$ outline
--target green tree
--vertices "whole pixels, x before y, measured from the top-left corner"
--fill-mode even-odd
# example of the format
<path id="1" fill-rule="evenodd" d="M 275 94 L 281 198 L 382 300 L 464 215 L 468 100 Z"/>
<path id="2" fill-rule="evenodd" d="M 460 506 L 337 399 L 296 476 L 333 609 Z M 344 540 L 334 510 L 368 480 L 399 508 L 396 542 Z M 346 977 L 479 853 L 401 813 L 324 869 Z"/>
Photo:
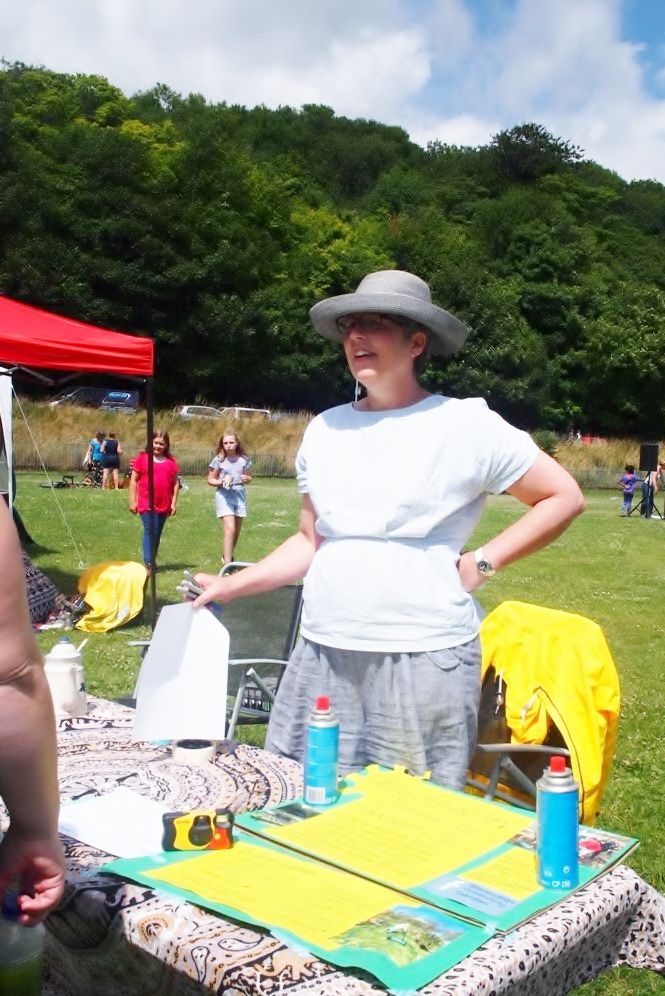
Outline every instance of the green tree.
<path id="1" fill-rule="evenodd" d="M 585 371 L 583 406 L 589 427 L 604 433 L 633 433 L 644 438 L 658 438 L 662 433 L 665 422 L 665 397 L 663 393 L 665 378 L 665 292 L 624 283 L 605 301 L 605 309 L 599 316 L 586 324 L 583 345 L 583 355 Z"/>
<path id="2" fill-rule="evenodd" d="M 510 180 L 518 182 L 532 182 L 547 174 L 561 172 L 567 167 L 581 160 L 583 156 L 583 150 L 564 140 L 553 136 L 542 126 L 535 123 L 525 123 L 495 134 L 490 145 L 490 159 L 499 174 Z"/>

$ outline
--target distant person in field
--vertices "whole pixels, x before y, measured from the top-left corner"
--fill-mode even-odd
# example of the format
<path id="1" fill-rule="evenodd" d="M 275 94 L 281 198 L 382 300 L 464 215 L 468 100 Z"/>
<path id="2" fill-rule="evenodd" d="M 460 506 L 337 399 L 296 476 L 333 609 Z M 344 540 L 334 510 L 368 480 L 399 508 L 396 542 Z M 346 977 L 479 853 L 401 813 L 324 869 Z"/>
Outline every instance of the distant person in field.
<path id="1" fill-rule="evenodd" d="M 102 455 L 101 448 L 105 438 L 105 434 L 102 430 L 98 430 L 90 440 L 88 446 L 83 462 L 83 466 L 88 472 L 95 487 L 102 488 L 103 470 Z"/>
<path id="2" fill-rule="evenodd" d="M 364 387 L 364 396 L 318 414 L 308 425 L 295 463 L 302 510 L 297 531 L 264 559 L 230 576 L 195 575 L 205 592 L 194 601 L 195 608 L 214 599 L 222 604 L 304 579 L 303 614 L 299 640 L 282 679 L 270 717 L 265 749 L 303 761 L 308 716 L 317 695 L 328 695 L 340 723 L 340 774 L 372 764 L 404 766 L 418 775 L 430 770 L 433 782 L 462 790 L 476 741 L 481 672 L 479 618 L 473 593 L 499 570 L 555 540 L 585 505 L 575 480 L 524 433 L 506 422 L 480 398 L 460 399 L 432 394 L 419 381 L 430 353 L 452 354 L 462 346 L 469 331 L 457 317 L 432 302 L 429 286 L 415 274 L 392 270 L 368 274 L 354 292 L 320 301 L 309 311 L 314 331 L 341 346 L 352 378 Z M 490 535 L 480 548 L 467 549 L 488 495 L 507 492 L 523 504 L 522 515 Z"/>
<path id="3" fill-rule="evenodd" d="M 210 464 L 207 480 L 208 484 L 216 488 L 215 497 L 215 513 L 221 524 L 222 530 L 222 566 L 231 562 L 244 519 L 247 515 L 247 505 L 245 485 L 252 480 L 249 470 L 251 463 L 236 433 L 232 431 L 225 431 L 219 440 L 216 454 Z"/>
<path id="4" fill-rule="evenodd" d="M 665 465 L 660 459 L 657 464 L 657 468 L 647 473 L 642 485 L 642 491 L 643 499 L 641 512 L 641 516 L 648 518 L 660 518 L 655 509 L 655 497 L 659 490 L 665 486 Z"/>
<path id="5" fill-rule="evenodd" d="M 109 432 L 101 446 L 102 468 L 103 466 L 102 488 L 111 487 L 109 483 L 109 477 L 113 483 L 114 490 L 119 490 L 119 476 L 120 456 L 123 452 L 123 448 L 118 439 L 115 432 Z"/>
<path id="6" fill-rule="evenodd" d="M 621 510 L 620 514 L 624 516 L 628 515 L 631 509 L 632 502 L 636 486 L 639 481 L 639 479 L 635 473 L 635 466 L 628 463 L 625 467 L 625 471 L 617 483 L 622 487 L 623 495 Z"/>
<path id="7" fill-rule="evenodd" d="M 160 430 L 154 430 L 152 439 L 154 475 L 154 559 L 151 555 L 150 542 L 150 522 L 151 518 L 148 488 L 148 454 L 144 450 L 133 459 L 129 490 L 129 507 L 131 512 L 140 516 L 143 526 L 143 555 L 148 574 L 152 572 L 157 555 L 164 526 L 168 518 L 176 513 L 178 494 L 180 489 L 178 464 L 170 452 L 170 440 L 168 432 Z"/>

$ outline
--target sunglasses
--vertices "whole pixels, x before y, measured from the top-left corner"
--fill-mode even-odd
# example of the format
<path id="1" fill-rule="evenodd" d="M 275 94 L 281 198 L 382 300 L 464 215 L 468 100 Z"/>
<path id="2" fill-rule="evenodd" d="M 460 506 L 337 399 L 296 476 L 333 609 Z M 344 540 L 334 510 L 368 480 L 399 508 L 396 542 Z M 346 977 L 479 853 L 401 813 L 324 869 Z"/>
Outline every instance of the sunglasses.
<path id="1" fill-rule="evenodd" d="M 364 332 L 376 332 L 393 328 L 396 325 L 402 325 L 403 321 L 398 318 L 385 315 L 370 316 L 360 314 L 358 315 L 349 315 L 336 319 L 336 328 L 342 333 L 347 333 L 354 327 L 358 328 Z"/>

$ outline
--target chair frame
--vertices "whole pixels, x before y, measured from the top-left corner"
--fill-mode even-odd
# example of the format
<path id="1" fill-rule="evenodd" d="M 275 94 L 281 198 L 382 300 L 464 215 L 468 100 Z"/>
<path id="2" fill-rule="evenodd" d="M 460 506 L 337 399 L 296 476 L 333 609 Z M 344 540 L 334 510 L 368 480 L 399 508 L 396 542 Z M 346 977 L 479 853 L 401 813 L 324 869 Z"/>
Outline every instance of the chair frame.
<path id="1" fill-rule="evenodd" d="M 285 644 L 284 658 L 241 658 L 229 657 L 229 667 L 241 668 L 241 673 L 237 691 L 227 725 L 227 739 L 233 739 L 237 724 L 268 723 L 269 712 L 245 706 L 242 703 L 248 684 L 256 685 L 271 704 L 275 701 L 276 690 L 270 689 L 254 667 L 264 665 L 278 665 L 285 668 L 297 641 L 302 611 L 302 585 L 297 585 L 298 592 L 295 598 Z M 220 576 L 250 566 L 252 562 L 231 561 L 220 570 Z"/>
<path id="2" fill-rule="evenodd" d="M 542 753 L 546 758 L 558 755 L 570 758 L 570 753 L 567 749 L 536 744 L 495 743 L 488 744 L 476 743 L 475 751 L 495 757 L 487 781 L 482 781 L 470 772 L 467 776 L 466 786 L 481 791 L 485 799 L 498 800 L 527 809 L 535 811 L 535 801 L 537 797 L 536 785 L 518 766 L 510 755 Z M 533 804 L 525 800 L 520 800 L 502 789 L 499 784 L 503 773 L 508 776 L 517 789 L 534 800 Z"/>
<path id="3" fill-rule="evenodd" d="M 509 740 L 492 740 L 485 742 L 479 739 L 476 743 L 471 764 L 466 779 L 466 787 L 489 800 L 494 799 L 534 811 L 537 794 L 536 782 L 519 766 L 519 755 L 543 755 L 543 759 L 558 755 L 570 758 L 570 751 L 560 744 L 535 743 L 514 743 Z M 482 719 L 492 705 L 492 715 L 503 720 L 505 736 L 510 737 L 510 730 L 505 721 L 505 686 L 502 673 L 491 677 L 489 669 L 483 682 L 478 710 L 479 727 L 477 736 L 482 738 L 484 729 Z M 485 755 L 491 762 L 487 771 L 477 771 L 473 762 L 479 754 Z M 526 797 L 522 799 L 516 792 Z"/>

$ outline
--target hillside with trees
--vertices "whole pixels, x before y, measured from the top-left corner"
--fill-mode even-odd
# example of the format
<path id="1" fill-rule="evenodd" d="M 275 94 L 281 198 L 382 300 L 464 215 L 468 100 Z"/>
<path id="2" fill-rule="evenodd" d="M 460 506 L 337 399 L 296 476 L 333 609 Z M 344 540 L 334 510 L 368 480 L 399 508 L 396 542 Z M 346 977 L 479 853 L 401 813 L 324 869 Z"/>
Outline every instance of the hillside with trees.
<path id="1" fill-rule="evenodd" d="M 270 109 L 207 103 L 200 95 L 180 96 L 162 85 L 129 98 L 103 77 L 60 74 L 19 64 L 4 64 L 0 76 L 0 293 L 88 322 L 155 337 L 158 357 L 157 400 L 163 405 L 195 399 L 314 411 L 349 398 L 352 388 L 339 352 L 309 329 L 307 310 L 320 297 L 349 291 L 369 270 L 396 267 L 415 271 L 430 282 L 435 299 L 461 317 L 473 330 L 466 349 L 456 357 L 430 363 L 426 386 L 458 395 L 479 394 L 504 415 L 523 427 L 660 437 L 665 431 L 665 187 L 654 181 L 629 182 L 585 158 L 583 151 L 533 123 L 517 125 L 482 147 L 416 146 L 401 128 L 339 117 L 327 106 Z"/>

